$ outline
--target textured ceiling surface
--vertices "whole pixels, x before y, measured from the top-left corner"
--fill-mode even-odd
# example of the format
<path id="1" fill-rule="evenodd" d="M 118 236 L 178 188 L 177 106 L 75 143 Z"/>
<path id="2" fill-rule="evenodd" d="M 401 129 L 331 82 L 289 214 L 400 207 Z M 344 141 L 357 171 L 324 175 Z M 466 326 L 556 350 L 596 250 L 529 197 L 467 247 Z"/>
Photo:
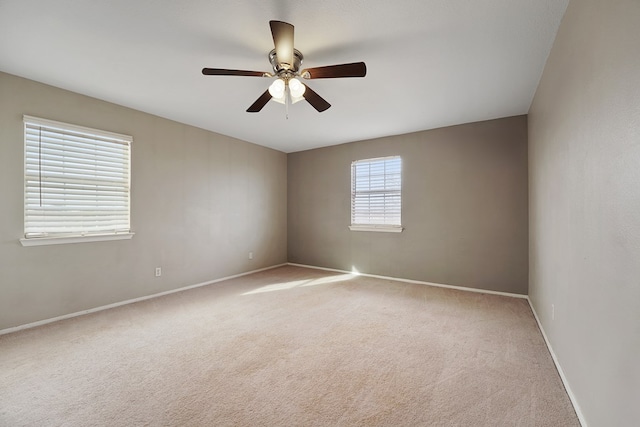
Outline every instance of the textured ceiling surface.
<path id="1" fill-rule="evenodd" d="M 290 152 L 354 141 L 527 113 L 568 0 L 293 0 L 289 1 L 149 0 L 0 0 L 0 70 L 282 151 Z M 295 47 L 305 55 L 302 68 L 361 61 L 367 62 L 367 77 L 304 81 L 333 106 L 319 114 L 306 101 L 290 106 L 287 120 L 284 105 L 270 101 L 259 114 L 244 112 L 270 85 L 269 78 L 201 75 L 202 67 L 272 71 L 267 56 L 273 45 L 268 20 L 282 20 L 295 25 Z"/>

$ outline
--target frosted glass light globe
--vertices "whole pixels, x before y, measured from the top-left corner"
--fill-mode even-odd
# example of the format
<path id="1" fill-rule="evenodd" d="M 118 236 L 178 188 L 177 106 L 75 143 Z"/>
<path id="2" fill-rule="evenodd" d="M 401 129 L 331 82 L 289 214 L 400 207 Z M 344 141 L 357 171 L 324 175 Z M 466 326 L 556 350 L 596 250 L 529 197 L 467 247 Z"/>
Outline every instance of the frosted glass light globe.
<path id="1" fill-rule="evenodd" d="M 269 87 L 269 92 L 272 97 L 278 99 L 282 98 L 284 96 L 285 88 L 285 82 L 281 79 L 276 79 Z"/>
<path id="2" fill-rule="evenodd" d="M 290 92 L 292 97 L 297 98 L 301 97 L 304 93 L 306 89 L 306 86 L 298 80 L 294 78 L 289 81 L 289 86 Z"/>

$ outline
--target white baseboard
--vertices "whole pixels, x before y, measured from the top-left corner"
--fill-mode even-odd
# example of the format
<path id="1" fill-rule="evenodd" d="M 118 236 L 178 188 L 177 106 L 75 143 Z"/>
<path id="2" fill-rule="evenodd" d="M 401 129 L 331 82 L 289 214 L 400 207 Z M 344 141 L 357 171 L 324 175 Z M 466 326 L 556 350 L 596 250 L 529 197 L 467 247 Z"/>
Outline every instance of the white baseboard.
<path id="1" fill-rule="evenodd" d="M 13 327 L 0 330 L 0 335 L 7 334 L 67 319 L 80 316 L 105 310 L 146 300 L 196 288 L 240 277 L 259 272 L 268 270 L 287 265 L 286 263 L 271 266 L 246 272 L 213 280 L 154 294 L 127 300 L 94 308 L 51 318 Z"/>
<path id="2" fill-rule="evenodd" d="M 292 263 L 287 263 L 287 265 L 306 268 L 336 272 L 346 274 L 353 274 L 368 277 L 404 282 L 409 283 L 425 285 L 444 288 L 479 293 L 497 295 L 524 299 L 528 299 L 527 295 L 512 293 L 465 287 L 428 282 L 394 277 L 369 274 L 363 273 L 315 266 Z"/>
<path id="3" fill-rule="evenodd" d="M 575 396 L 571 389 L 567 379 L 555 353 L 548 338 L 530 298 L 527 297 L 529 304 L 545 342 L 563 384 L 573 406 L 582 427 L 587 427 L 586 421 Z"/>

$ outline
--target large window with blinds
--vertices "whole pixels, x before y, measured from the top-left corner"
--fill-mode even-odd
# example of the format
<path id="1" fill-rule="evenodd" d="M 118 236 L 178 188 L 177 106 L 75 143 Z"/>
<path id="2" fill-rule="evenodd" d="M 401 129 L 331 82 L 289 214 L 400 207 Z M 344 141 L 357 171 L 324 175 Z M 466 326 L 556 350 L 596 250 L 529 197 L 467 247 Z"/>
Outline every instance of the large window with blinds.
<path id="1" fill-rule="evenodd" d="M 383 231 L 398 232 L 402 231 L 401 219 L 402 197 L 402 160 L 398 155 L 389 157 L 376 158 L 353 161 L 351 167 L 351 224 L 350 229 L 356 231 Z"/>
<path id="2" fill-rule="evenodd" d="M 36 244 L 76 242 L 90 240 L 111 240 L 131 237 L 130 226 L 130 154 L 132 138 L 128 136 L 24 115 L 25 155 L 25 172 L 24 239 L 20 239 L 24 246 Z"/>

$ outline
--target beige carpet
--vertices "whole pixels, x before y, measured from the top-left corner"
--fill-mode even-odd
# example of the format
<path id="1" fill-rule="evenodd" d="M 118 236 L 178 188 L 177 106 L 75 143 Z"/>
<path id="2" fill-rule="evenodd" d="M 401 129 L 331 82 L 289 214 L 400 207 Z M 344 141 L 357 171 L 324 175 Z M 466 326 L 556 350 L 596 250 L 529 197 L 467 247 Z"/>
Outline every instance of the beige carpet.
<path id="1" fill-rule="evenodd" d="M 0 337 L 0 426 L 320 426 L 579 426 L 578 421 L 526 300 L 459 291 L 292 267 L 283 267 L 228 281 Z"/>

